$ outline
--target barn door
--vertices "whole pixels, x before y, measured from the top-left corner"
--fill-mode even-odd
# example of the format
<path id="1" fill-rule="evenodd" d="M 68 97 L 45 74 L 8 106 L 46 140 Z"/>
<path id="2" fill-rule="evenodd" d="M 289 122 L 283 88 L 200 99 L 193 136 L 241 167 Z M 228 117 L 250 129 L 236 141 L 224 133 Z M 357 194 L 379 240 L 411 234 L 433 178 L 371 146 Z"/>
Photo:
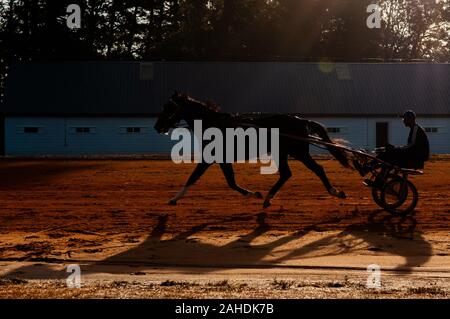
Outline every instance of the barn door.
<path id="1" fill-rule="evenodd" d="M 376 147 L 385 147 L 388 142 L 388 122 L 377 122 L 376 125 Z"/>

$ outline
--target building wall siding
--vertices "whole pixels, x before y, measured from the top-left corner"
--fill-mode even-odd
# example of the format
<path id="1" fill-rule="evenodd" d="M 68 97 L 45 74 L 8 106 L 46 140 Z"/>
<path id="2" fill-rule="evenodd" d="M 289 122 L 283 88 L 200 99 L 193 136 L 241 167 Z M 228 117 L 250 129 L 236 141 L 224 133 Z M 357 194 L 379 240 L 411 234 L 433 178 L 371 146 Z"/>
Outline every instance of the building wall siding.
<path id="1" fill-rule="evenodd" d="M 338 133 L 329 133 L 330 139 L 340 139 L 344 140 L 347 145 L 351 147 L 369 149 L 369 145 L 367 125 L 367 119 L 363 118 L 306 118 L 318 122 L 329 128 L 338 128 L 342 131 Z M 312 146 L 310 149 L 312 153 L 322 153 L 327 152 Z"/>
<path id="2" fill-rule="evenodd" d="M 6 122 L 6 155 L 69 155 L 108 154 L 169 154 L 172 146 L 176 141 L 171 141 L 169 136 L 157 134 L 153 128 L 156 118 L 80 118 L 44 117 L 7 117 Z M 42 131 L 36 134 L 18 133 L 19 129 L 26 126 L 42 128 Z M 89 133 L 74 133 L 72 128 L 95 128 L 95 132 Z M 143 129 L 142 133 L 127 133 L 123 131 L 128 127 L 139 127 Z"/>
<path id="3" fill-rule="evenodd" d="M 171 141 L 170 136 L 160 135 L 155 132 L 153 128 L 156 119 L 151 117 L 145 118 L 100 118 L 28 117 L 6 117 L 5 122 L 5 155 L 75 155 L 130 154 L 170 154 L 171 147 L 178 141 Z M 389 122 L 389 143 L 396 145 L 406 145 L 409 129 L 404 127 L 401 118 L 307 118 L 319 122 L 330 128 L 340 128 L 341 132 L 337 133 L 330 133 L 331 138 L 340 138 L 348 141 L 351 147 L 371 150 L 375 148 L 376 134 L 375 126 L 377 122 Z M 432 153 L 450 153 L 450 118 L 418 118 L 418 123 L 424 127 L 438 127 L 438 133 L 428 133 Z M 39 133 L 24 133 L 20 130 L 26 127 L 40 127 Z M 141 127 L 141 133 L 127 133 L 123 131 L 128 127 Z M 73 131 L 77 128 L 92 128 L 91 133 L 77 133 Z M 311 147 L 311 152 L 315 154 L 326 152 L 315 147 Z"/>
<path id="4" fill-rule="evenodd" d="M 62 119 L 52 118 L 35 118 L 27 117 L 13 118 L 7 117 L 5 123 L 5 151 L 6 155 L 34 155 L 57 154 L 64 154 L 64 122 Z M 25 127 L 38 127 L 42 130 L 37 134 L 23 133 L 17 132 Z"/>
<path id="5" fill-rule="evenodd" d="M 429 139 L 431 152 L 437 154 L 450 153 L 450 134 L 449 130 L 450 126 L 450 118 L 418 118 L 416 122 L 424 128 L 429 127 L 438 127 L 439 131 L 436 133 L 427 133 L 428 139 Z M 389 130 L 389 142 L 394 145 L 398 146 L 407 144 L 409 129 L 405 127 L 401 118 L 370 118 L 368 121 L 368 149 L 374 149 L 376 140 L 376 131 L 375 127 L 377 122 L 388 122 Z"/>
<path id="6" fill-rule="evenodd" d="M 426 119 L 418 118 L 418 123 L 423 127 L 437 127 L 439 132 L 433 133 L 427 133 L 430 143 L 430 148 L 433 153 L 443 154 L 450 153 L 450 118 L 445 118 L 441 119 L 437 118 L 433 119 Z"/>
<path id="7" fill-rule="evenodd" d="M 409 128 L 405 127 L 401 118 L 361 118 L 308 118 L 319 122 L 330 128 L 346 128 L 345 132 L 337 133 L 329 133 L 331 138 L 339 138 L 348 141 L 350 147 L 372 150 L 376 147 L 376 122 L 388 122 L 388 137 L 389 143 L 397 146 L 406 145 L 409 132 Z M 431 153 L 442 154 L 446 154 L 450 153 L 450 118 L 417 118 L 418 124 L 425 128 L 438 128 L 438 132 L 432 133 L 427 133 L 430 144 Z M 324 151 L 311 146 L 312 153 L 324 153 Z"/>

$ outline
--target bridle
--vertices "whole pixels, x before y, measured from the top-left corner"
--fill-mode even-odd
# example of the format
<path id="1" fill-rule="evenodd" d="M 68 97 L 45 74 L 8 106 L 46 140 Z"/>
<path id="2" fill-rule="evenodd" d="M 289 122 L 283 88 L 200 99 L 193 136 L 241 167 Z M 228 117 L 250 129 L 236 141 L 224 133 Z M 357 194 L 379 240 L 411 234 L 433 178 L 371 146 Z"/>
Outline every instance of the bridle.
<path id="1" fill-rule="evenodd" d="M 170 117 L 167 118 L 168 122 L 170 120 L 177 115 L 181 108 L 181 106 L 177 103 L 171 98 L 170 97 L 169 102 L 172 104 L 176 107 L 175 111 L 173 113 Z"/>
<path id="2" fill-rule="evenodd" d="M 181 109 L 181 106 L 177 103 L 171 98 L 169 99 L 169 103 L 170 103 L 176 107 L 172 115 L 167 118 L 167 122 L 169 122 L 177 115 L 178 115 Z M 180 120 L 179 122 L 174 125 L 174 128 L 182 128 L 187 126 L 183 126 L 179 125 Z"/>

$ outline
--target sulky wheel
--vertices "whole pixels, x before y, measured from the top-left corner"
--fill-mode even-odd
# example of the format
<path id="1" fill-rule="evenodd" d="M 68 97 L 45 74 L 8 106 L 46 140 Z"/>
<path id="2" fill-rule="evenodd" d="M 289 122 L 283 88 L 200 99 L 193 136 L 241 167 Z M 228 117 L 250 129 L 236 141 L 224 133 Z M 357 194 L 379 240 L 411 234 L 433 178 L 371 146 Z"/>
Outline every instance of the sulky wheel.
<path id="1" fill-rule="evenodd" d="M 392 214 L 404 216 L 412 212 L 415 208 L 418 202 L 419 196 L 416 188 L 412 182 L 404 178 L 397 178 L 389 181 L 385 184 L 381 191 L 380 196 L 381 203 L 383 204 L 385 209 Z"/>
<path id="2" fill-rule="evenodd" d="M 381 189 L 376 187 L 373 187 L 372 190 L 372 197 L 376 204 L 380 207 L 384 209 L 385 208 L 385 204 L 381 197 Z M 401 179 L 402 178 L 397 175 L 393 174 L 389 174 L 386 179 L 386 183 L 392 180 L 399 179 Z"/>
<path id="3" fill-rule="evenodd" d="M 378 206 L 382 208 L 384 208 L 384 204 L 381 199 L 381 190 L 377 188 L 373 187 L 372 190 L 372 195 L 373 199 Z"/>

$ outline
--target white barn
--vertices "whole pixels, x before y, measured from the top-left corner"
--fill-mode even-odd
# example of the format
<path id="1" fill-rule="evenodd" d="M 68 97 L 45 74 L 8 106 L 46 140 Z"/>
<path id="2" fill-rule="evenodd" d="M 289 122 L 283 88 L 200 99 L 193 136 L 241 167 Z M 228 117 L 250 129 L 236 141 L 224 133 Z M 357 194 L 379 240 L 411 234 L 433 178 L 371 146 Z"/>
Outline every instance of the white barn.
<path id="1" fill-rule="evenodd" d="M 65 62 L 64 63 L 16 64 L 12 66 L 8 80 L 5 103 L 1 105 L 0 120 L 0 152 L 8 156 L 134 154 L 168 154 L 173 144 L 169 137 L 156 134 L 153 128 L 158 113 L 173 91 L 187 92 L 198 99 L 213 100 L 226 112 L 292 113 L 324 123 L 333 137 L 341 137 L 351 142 L 353 146 L 371 149 L 389 142 L 398 145 L 405 144 L 408 134 L 399 117 L 406 108 L 416 110 L 418 121 L 428 133 L 432 153 L 450 153 L 450 64 L 428 64 L 424 63 L 402 64 L 350 63 L 325 64 L 290 62 Z"/>

